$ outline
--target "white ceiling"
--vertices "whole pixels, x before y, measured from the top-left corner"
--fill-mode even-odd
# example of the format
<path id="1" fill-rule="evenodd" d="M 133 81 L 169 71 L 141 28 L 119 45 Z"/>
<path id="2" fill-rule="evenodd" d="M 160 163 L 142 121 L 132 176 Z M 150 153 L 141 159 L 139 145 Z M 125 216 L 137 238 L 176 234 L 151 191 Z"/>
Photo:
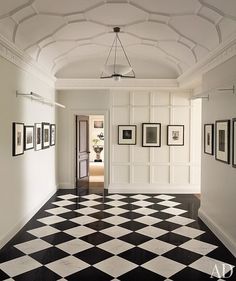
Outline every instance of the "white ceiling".
<path id="1" fill-rule="evenodd" d="M 121 31 L 120 37 L 138 78 L 176 78 L 200 61 L 236 32 L 236 0 L 99 0 L 0 0 L 0 34 L 5 37 L 27 53 L 33 58 L 48 72 L 59 78 L 100 78 L 101 71 L 114 37 L 113 26 L 121 26 Z"/>

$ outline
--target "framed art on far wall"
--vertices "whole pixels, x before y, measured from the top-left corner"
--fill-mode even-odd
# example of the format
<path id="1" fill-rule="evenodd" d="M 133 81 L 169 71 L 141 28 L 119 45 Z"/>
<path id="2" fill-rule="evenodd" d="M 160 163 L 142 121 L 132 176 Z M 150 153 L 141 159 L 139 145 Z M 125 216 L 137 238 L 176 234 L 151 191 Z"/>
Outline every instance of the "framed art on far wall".
<path id="1" fill-rule="evenodd" d="M 42 148 L 42 124 L 40 123 L 35 123 L 35 150 L 41 150 Z"/>
<path id="2" fill-rule="evenodd" d="M 118 125 L 118 144 L 123 145 L 135 145 L 136 143 L 136 125 Z"/>
<path id="3" fill-rule="evenodd" d="M 161 145 L 161 124 L 159 123 L 142 123 L 142 146 L 145 147 L 160 147 Z"/>
<path id="4" fill-rule="evenodd" d="M 204 153 L 206 154 L 213 155 L 214 153 L 214 124 L 205 124 L 204 127 Z"/>
<path id="5" fill-rule="evenodd" d="M 56 139 L 56 125 L 55 124 L 51 124 L 50 127 L 50 145 L 53 146 L 55 145 Z"/>
<path id="6" fill-rule="evenodd" d="M 34 148 L 34 126 L 24 126 L 24 150 L 29 150 Z"/>
<path id="7" fill-rule="evenodd" d="M 215 159 L 222 162 L 229 164 L 230 162 L 230 120 L 220 120 L 215 122 Z"/>
<path id="8" fill-rule="evenodd" d="M 168 125 L 167 128 L 167 145 L 170 146 L 184 146 L 184 125 Z"/>
<path id="9" fill-rule="evenodd" d="M 235 169 L 236 167 L 236 119 L 235 117 L 232 121 L 233 126 L 231 127 L 233 127 L 232 138 L 232 165 Z"/>
<path id="10" fill-rule="evenodd" d="M 14 156 L 16 156 L 24 154 L 24 123 L 18 123 L 14 122 L 12 126 L 12 135 L 13 139 L 12 146 L 13 149 L 12 154 Z"/>
<path id="11" fill-rule="evenodd" d="M 45 149 L 50 147 L 50 124 L 48 123 L 42 123 L 42 148 Z"/>

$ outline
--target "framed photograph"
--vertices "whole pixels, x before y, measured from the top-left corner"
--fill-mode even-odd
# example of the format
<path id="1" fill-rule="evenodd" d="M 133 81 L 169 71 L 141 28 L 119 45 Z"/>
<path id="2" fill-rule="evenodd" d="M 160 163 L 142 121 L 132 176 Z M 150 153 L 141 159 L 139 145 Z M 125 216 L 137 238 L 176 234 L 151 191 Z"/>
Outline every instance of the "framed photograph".
<path id="1" fill-rule="evenodd" d="M 103 121 L 94 121 L 94 128 L 103 128 Z"/>
<path id="2" fill-rule="evenodd" d="M 136 125 L 119 125 L 118 128 L 118 144 L 123 145 L 135 145 L 136 143 Z"/>
<path id="3" fill-rule="evenodd" d="M 231 127 L 233 127 L 232 134 L 232 165 L 235 169 L 236 167 L 236 119 L 235 117 L 232 121 L 233 126 Z"/>
<path id="4" fill-rule="evenodd" d="M 213 155 L 214 153 L 214 124 L 205 124 L 204 127 L 204 153 L 206 154 Z"/>
<path id="5" fill-rule="evenodd" d="M 50 147 L 50 124 L 48 123 L 42 123 L 42 148 L 45 149 Z"/>
<path id="6" fill-rule="evenodd" d="M 220 120 L 215 122 L 215 159 L 222 162 L 229 164 L 230 162 L 230 120 Z"/>
<path id="7" fill-rule="evenodd" d="M 55 124 L 51 124 L 50 127 L 50 145 L 53 146 L 55 145 L 56 139 L 56 125 Z"/>
<path id="8" fill-rule="evenodd" d="M 29 150 L 34 148 L 34 126 L 24 126 L 24 150 Z"/>
<path id="9" fill-rule="evenodd" d="M 167 145 L 170 146 L 184 146 L 184 125 L 168 125 L 167 128 Z"/>
<path id="10" fill-rule="evenodd" d="M 142 146 L 145 147 L 160 147 L 161 145 L 161 124 L 159 123 L 142 123 Z"/>
<path id="11" fill-rule="evenodd" d="M 14 122 L 12 126 L 12 133 L 13 140 L 12 144 L 13 150 L 12 152 L 13 156 L 16 156 L 24 154 L 24 123 L 18 123 Z"/>
<path id="12" fill-rule="evenodd" d="M 42 124 L 40 123 L 35 123 L 35 150 L 38 151 L 36 150 L 41 150 L 42 148 Z"/>

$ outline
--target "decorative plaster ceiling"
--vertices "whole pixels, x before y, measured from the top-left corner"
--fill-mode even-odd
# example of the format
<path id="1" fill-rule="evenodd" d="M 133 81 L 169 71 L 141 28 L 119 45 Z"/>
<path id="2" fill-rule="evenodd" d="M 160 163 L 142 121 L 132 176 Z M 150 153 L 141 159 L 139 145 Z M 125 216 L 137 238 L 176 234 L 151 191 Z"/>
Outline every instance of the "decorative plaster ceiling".
<path id="1" fill-rule="evenodd" d="M 176 78 L 192 67 L 236 32 L 236 0 L 230 0 L 102 0 L 0 0 L 0 34 L 8 39 L 38 62 L 46 71 L 60 78 L 99 78 L 101 71 L 114 37 L 113 26 L 121 26 L 121 40 L 124 45 L 136 73 L 137 78 Z"/>

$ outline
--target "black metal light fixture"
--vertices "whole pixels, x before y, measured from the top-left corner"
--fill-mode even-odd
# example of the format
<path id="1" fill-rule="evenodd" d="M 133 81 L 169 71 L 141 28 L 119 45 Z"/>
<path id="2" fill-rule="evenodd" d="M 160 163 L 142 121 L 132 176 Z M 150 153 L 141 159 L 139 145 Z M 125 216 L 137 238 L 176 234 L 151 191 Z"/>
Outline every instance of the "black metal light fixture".
<path id="1" fill-rule="evenodd" d="M 104 69 L 101 74 L 100 78 L 103 79 L 108 78 L 112 78 L 116 81 L 122 80 L 120 79 L 123 78 L 135 78 L 135 73 L 132 67 L 128 57 L 123 46 L 119 37 L 120 27 L 114 27 L 113 30 L 115 34 L 115 37 L 104 66 Z M 125 64 L 120 64 L 118 63 L 118 59 L 117 52 L 119 51 L 121 50 L 125 60 Z M 112 59 L 112 54 L 114 57 L 113 61 Z"/>

